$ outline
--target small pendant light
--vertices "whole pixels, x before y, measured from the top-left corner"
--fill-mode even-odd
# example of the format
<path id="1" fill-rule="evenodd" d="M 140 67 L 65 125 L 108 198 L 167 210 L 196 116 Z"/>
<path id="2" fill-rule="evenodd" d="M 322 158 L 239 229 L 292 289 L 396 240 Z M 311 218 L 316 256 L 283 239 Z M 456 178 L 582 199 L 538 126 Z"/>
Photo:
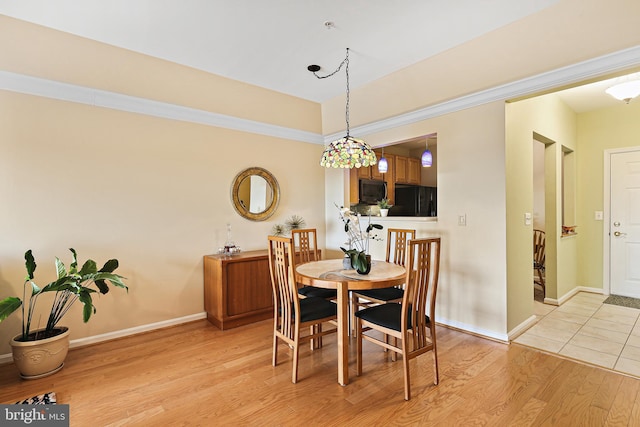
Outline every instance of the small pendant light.
<path id="1" fill-rule="evenodd" d="M 433 160 L 431 151 L 428 148 L 428 138 L 426 141 L 426 148 L 424 152 L 422 153 L 421 160 L 422 167 L 431 167 L 432 165 Z"/>
<path id="2" fill-rule="evenodd" d="M 381 157 L 378 162 L 378 171 L 381 173 L 386 173 L 388 170 L 388 162 L 386 158 L 384 156 L 384 148 L 382 148 L 382 153 Z"/>

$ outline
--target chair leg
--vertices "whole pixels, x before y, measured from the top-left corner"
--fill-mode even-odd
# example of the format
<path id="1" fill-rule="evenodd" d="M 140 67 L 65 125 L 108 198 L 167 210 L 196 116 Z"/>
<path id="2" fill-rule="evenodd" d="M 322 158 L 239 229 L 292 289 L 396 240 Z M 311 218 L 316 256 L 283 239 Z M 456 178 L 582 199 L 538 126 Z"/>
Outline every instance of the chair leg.
<path id="1" fill-rule="evenodd" d="M 409 401 L 411 397 L 410 388 L 410 379 L 409 360 L 407 350 L 408 350 L 406 340 L 402 340 L 402 348 L 403 352 L 402 356 L 403 364 L 404 376 L 404 380 L 405 400 Z"/>
<path id="2" fill-rule="evenodd" d="M 537 281 L 534 280 L 534 284 L 535 283 L 541 286 L 543 293 L 543 297 L 546 297 L 546 291 L 545 280 L 543 274 L 543 269 L 541 268 L 536 267 L 535 269 L 537 273 L 538 277 Z"/>
<path id="3" fill-rule="evenodd" d="M 391 358 L 393 362 L 397 361 L 397 353 L 394 351 L 392 351 Z M 398 345 L 398 341 L 396 337 L 393 337 L 393 346 L 397 347 Z"/>
<path id="4" fill-rule="evenodd" d="M 357 320 L 355 316 L 355 312 L 357 311 L 358 298 L 353 292 L 351 295 L 351 305 L 350 303 L 351 309 L 350 318 L 351 326 L 350 330 L 351 330 L 353 334 L 355 334 L 356 328 L 356 324 Z"/>
<path id="5" fill-rule="evenodd" d="M 276 366 L 277 364 L 277 360 L 278 342 L 278 338 L 274 332 L 273 339 L 273 349 L 272 362 L 273 366 Z"/>
<path id="6" fill-rule="evenodd" d="M 436 334 L 435 325 L 431 324 L 430 329 L 430 336 L 433 346 L 432 353 L 433 351 L 434 374 L 434 385 L 438 385 L 439 381 L 439 373 L 437 353 L 436 336 Z"/>
<path id="7" fill-rule="evenodd" d="M 434 346 L 433 352 L 434 372 L 434 385 L 438 385 L 439 381 L 439 371 L 438 366 L 437 351 L 435 345 Z"/>
<path id="8" fill-rule="evenodd" d="M 312 351 L 319 347 L 318 346 L 317 339 L 312 338 L 311 340 L 310 338 L 310 347 L 311 351 Z M 310 328 L 310 334 L 313 335 L 315 334 L 317 330 L 316 327 L 318 325 L 311 325 Z"/>
<path id="9" fill-rule="evenodd" d="M 362 325 L 359 319 L 356 318 L 355 326 L 356 346 L 356 351 L 357 369 L 356 373 L 359 377 L 362 373 Z"/>
<path id="10" fill-rule="evenodd" d="M 299 349 L 300 345 L 299 340 L 299 334 L 300 333 L 296 332 L 296 337 L 295 342 L 293 348 L 293 357 L 292 378 L 292 383 L 297 383 L 298 373 L 298 367 Z"/>

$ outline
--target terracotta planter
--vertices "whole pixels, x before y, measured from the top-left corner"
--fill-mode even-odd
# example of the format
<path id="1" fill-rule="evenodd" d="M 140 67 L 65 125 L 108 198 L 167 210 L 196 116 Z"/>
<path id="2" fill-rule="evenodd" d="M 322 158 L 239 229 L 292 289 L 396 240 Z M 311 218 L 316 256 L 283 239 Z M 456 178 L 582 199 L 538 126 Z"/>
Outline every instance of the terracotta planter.
<path id="1" fill-rule="evenodd" d="M 14 362 L 19 371 L 22 378 L 27 379 L 32 379 L 44 377 L 55 373 L 62 369 L 69 347 L 69 329 L 66 327 L 58 327 L 57 330 L 62 330 L 63 332 L 53 337 L 31 341 L 17 341 L 21 338 L 21 334 L 17 335 L 11 340 L 11 344 Z M 33 332 L 40 332 L 42 329 Z"/>

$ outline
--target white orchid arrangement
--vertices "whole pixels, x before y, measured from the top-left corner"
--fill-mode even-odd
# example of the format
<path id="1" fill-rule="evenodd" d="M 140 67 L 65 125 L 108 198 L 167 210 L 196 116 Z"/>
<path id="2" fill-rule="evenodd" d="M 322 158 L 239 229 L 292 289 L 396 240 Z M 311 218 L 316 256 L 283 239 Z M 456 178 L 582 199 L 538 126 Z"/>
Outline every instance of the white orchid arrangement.
<path id="1" fill-rule="evenodd" d="M 375 234 L 370 234 L 373 229 L 383 229 L 382 225 L 371 223 L 371 217 L 369 214 L 367 227 L 363 230 L 361 224 L 362 215 L 353 212 L 349 208 L 341 207 L 336 204 L 340 214 L 340 218 L 344 225 L 344 230 L 347 235 L 347 240 L 345 243 L 349 249 L 341 248 L 344 253 L 350 257 L 354 268 L 358 269 L 358 266 L 364 266 L 366 262 L 366 256 L 369 252 L 369 246 L 370 240 L 383 240 Z"/>

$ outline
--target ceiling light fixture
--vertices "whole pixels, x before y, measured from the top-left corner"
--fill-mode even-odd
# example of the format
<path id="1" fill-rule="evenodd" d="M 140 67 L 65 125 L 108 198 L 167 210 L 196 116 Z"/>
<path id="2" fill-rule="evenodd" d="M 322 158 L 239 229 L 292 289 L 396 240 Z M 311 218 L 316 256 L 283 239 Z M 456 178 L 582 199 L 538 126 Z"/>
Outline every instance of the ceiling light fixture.
<path id="1" fill-rule="evenodd" d="M 346 108 L 345 112 L 346 124 L 346 136 L 330 143 L 324 151 L 321 158 L 320 165 L 327 168 L 355 168 L 374 166 L 377 162 L 377 158 L 371 147 L 365 141 L 350 136 L 349 115 L 349 103 L 350 99 L 349 78 L 349 47 L 346 50 L 346 57 L 335 71 L 325 76 L 320 76 L 315 73 L 320 70 L 320 66 L 316 65 L 310 65 L 306 68 L 313 73 L 318 79 L 322 79 L 333 76 L 345 65 L 346 75 Z"/>
<path id="2" fill-rule="evenodd" d="M 625 101 L 627 104 L 634 98 L 640 95 L 640 80 L 630 80 L 615 85 L 608 88 L 605 92 L 617 99 Z"/>
<path id="3" fill-rule="evenodd" d="M 386 173 L 388 170 L 388 162 L 386 158 L 384 156 L 384 148 L 382 148 L 382 153 L 381 157 L 378 162 L 378 171 L 381 173 Z"/>
<path id="4" fill-rule="evenodd" d="M 426 148 L 424 152 L 422 153 L 421 160 L 422 167 L 431 167 L 433 162 L 432 152 L 428 149 L 428 137 L 426 140 Z"/>

